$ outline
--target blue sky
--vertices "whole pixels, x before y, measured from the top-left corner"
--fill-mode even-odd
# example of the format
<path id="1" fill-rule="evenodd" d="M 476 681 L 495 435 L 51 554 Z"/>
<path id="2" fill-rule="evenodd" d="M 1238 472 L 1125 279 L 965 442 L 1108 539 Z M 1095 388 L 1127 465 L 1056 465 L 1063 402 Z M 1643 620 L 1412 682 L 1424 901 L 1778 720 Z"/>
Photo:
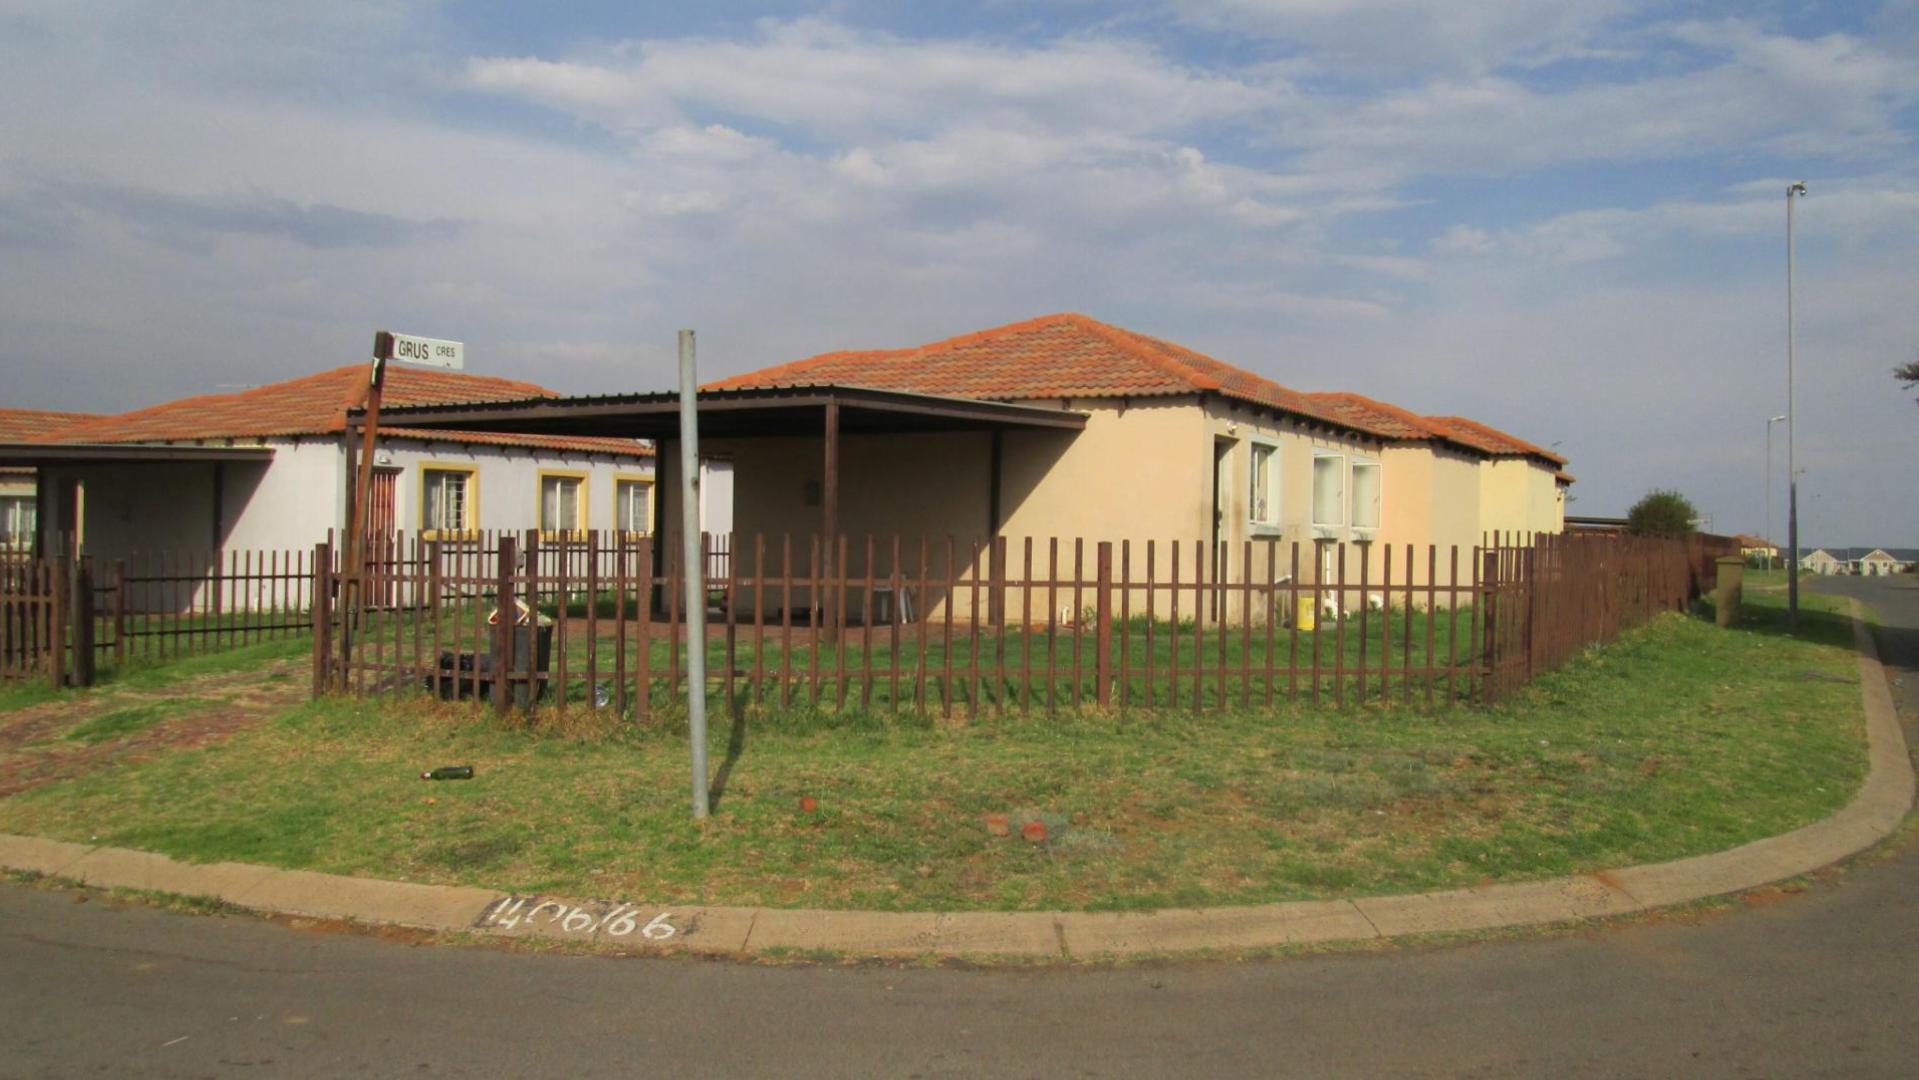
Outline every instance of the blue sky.
<path id="1" fill-rule="evenodd" d="M 0 2 L 0 396 L 7 405 L 112 409 L 293 375 L 360 357 L 378 325 L 467 340 L 470 367 L 582 392 L 670 386 L 674 330 L 699 329 L 704 370 L 715 376 L 839 347 L 908 345 L 1051 311 L 1075 310 L 1207 351 L 1301 389 L 1354 389 L 1425 412 L 1470 414 L 1567 453 L 1579 478 L 1573 512 L 1615 514 L 1652 486 L 1682 489 L 1725 531 L 1761 529 L 1766 416 L 1784 411 L 1784 185 L 1802 177 L 1799 433 L 1804 533 L 1810 543 L 1919 545 L 1919 504 L 1911 496 L 1919 411 L 1888 374 L 1919 346 L 1919 4 L 1502 0 L 1166 0 L 1160 3 L 517 4 L 346 0 L 328 4 Z"/>

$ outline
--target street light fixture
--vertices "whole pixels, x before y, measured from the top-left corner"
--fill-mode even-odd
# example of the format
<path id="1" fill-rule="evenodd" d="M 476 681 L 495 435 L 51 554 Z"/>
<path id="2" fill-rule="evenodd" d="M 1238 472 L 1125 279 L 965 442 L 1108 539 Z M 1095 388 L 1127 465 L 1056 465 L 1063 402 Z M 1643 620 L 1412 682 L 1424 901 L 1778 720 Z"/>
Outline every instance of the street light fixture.
<path id="1" fill-rule="evenodd" d="M 1765 493 L 1766 514 L 1762 534 L 1769 550 L 1768 559 L 1768 570 L 1772 559 L 1776 558 L 1776 545 L 1772 544 L 1770 532 L 1773 508 L 1771 481 L 1772 425 L 1787 419 L 1784 414 L 1768 418 L 1766 428 Z"/>
<path id="2" fill-rule="evenodd" d="M 1799 604 L 1799 570 L 1796 453 L 1794 374 L 1795 364 L 1794 285 L 1794 211 L 1796 201 L 1807 194 L 1807 184 L 1795 181 L 1787 186 L 1787 305 L 1788 385 L 1788 460 L 1789 482 L 1788 505 L 1789 577 L 1788 604 L 1789 626 L 1796 627 Z"/>

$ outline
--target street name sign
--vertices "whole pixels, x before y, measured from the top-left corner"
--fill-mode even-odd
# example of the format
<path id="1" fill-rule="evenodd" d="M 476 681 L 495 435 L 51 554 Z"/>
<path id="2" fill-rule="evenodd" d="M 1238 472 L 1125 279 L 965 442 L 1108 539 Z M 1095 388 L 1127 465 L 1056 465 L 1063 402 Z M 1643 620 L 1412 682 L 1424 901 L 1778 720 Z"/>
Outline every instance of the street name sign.
<path id="1" fill-rule="evenodd" d="M 375 359 L 389 359 L 454 369 L 463 369 L 463 342 L 452 341 L 379 331 L 376 335 L 374 353 Z"/>

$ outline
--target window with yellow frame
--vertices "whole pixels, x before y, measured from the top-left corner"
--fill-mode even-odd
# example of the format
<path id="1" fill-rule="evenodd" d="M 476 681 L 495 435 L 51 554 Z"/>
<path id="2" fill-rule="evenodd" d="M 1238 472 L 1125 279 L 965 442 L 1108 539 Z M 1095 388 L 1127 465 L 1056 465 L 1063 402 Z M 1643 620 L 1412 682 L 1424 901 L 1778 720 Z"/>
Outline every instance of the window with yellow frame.
<path id="1" fill-rule="evenodd" d="M 539 518 L 542 535 L 549 539 L 583 536 L 587 526 L 587 472 L 542 470 L 539 475 Z"/>
<path id="2" fill-rule="evenodd" d="M 652 478 L 620 476 L 616 481 L 615 530 L 628 538 L 649 535 L 653 532 L 654 496 Z"/>
<path id="3" fill-rule="evenodd" d="M 428 464 L 421 467 L 421 502 L 420 525 L 423 537 L 429 539 L 449 539 L 474 532 L 477 515 L 477 467 L 462 465 Z"/>

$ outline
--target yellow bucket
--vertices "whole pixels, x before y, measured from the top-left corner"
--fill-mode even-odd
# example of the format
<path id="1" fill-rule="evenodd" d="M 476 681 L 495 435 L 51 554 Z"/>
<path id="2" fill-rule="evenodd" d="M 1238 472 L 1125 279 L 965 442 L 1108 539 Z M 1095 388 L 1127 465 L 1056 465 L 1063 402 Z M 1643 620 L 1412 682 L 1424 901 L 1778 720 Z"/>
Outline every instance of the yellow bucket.
<path id="1" fill-rule="evenodd" d="M 1301 595 L 1297 597 L 1296 626 L 1300 631 L 1313 631 L 1316 627 L 1316 609 L 1312 595 Z"/>

